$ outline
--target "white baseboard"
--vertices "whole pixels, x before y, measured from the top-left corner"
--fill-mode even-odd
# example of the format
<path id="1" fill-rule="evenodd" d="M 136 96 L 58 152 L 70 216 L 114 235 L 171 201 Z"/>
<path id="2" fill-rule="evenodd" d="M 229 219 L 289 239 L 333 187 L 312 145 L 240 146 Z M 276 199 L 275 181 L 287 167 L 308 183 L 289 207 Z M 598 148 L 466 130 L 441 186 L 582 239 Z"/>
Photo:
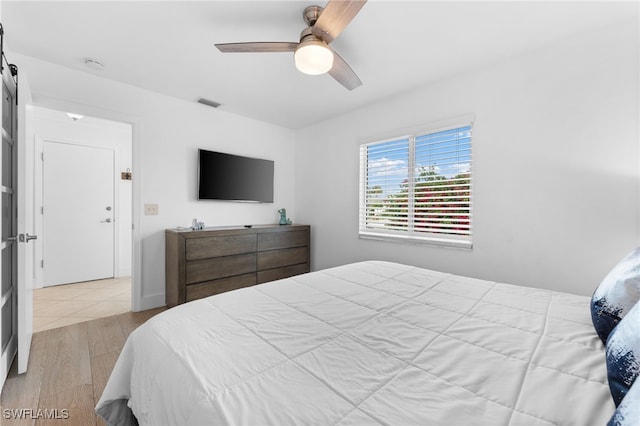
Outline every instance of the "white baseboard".
<path id="1" fill-rule="evenodd" d="M 134 309 L 134 311 L 142 311 L 155 308 L 164 306 L 166 305 L 165 298 L 165 293 L 157 294 L 147 296 L 143 296 L 140 301 L 140 305 L 139 309 Z"/>
<path id="2" fill-rule="evenodd" d="M 128 277 L 132 276 L 132 272 L 131 268 L 122 268 L 124 269 L 119 269 L 117 276 L 119 278 L 124 277 Z"/>

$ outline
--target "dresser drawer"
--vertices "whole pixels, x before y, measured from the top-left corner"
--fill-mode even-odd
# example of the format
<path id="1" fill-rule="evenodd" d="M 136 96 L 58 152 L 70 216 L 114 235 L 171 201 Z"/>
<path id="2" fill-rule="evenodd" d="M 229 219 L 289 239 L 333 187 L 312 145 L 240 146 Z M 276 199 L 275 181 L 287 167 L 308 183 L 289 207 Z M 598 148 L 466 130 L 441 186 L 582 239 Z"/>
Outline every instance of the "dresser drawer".
<path id="1" fill-rule="evenodd" d="M 306 263 L 302 264 L 289 266 L 262 271 L 258 271 L 257 276 L 257 283 L 263 283 L 267 282 L 281 279 L 309 272 L 309 265 Z"/>
<path id="2" fill-rule="evenodd" d="M 190 284 L 244 274 L 256 271 L 256 254 L 242 254 L 244 255 L 225 256 L 225 257 L 187 261 L 186 265 L 186 284 Z"/>
<path id="3" fill-rule="evenodd" d="M 257 234 L 250 234 L 248 235 L 224 236 L 214 236 L 208 237 L 187 239 L 185 243 L 185 255 L 187 260 L 204 259 L 208 258 L 256 252 Z"/>
<path id="4" fill-rule="evenodd" d="M 258 250 L 261 251 L 305 246 L 309 244 L 309 235 L 308 231 L 303 230 L 301 231 L 295 231 L 277 232 L 258 234 Z"/>
<path id="5" fill-rule="evenodd" d="M 286 249 L 271 251 L 258 252 L 258 270 L 262 271 L 263 270 L 276 268 L 308 262 L 308 247 L 300 247 L 298 248 Z"/>
<path id="6" fill-rule="evenodd" d="M 229 291 L 245 287 L 251 286 L 256 284 L 256 275 L 252 272 L 251 274 L 247 274 L 220 279 L 186 286 L 186 302 Z"/>

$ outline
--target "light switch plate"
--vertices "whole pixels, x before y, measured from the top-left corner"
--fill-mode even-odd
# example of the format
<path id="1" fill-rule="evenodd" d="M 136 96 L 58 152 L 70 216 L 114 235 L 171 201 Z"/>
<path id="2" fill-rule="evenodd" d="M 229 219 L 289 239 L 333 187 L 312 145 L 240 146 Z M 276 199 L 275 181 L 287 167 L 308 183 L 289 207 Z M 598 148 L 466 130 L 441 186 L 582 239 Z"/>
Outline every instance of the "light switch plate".
<path id="1" fill-rule="evenodd" d="M 144 205 L 145 209 L 145 215 L 158 215 L 158 204 L 146 204 Z"/>

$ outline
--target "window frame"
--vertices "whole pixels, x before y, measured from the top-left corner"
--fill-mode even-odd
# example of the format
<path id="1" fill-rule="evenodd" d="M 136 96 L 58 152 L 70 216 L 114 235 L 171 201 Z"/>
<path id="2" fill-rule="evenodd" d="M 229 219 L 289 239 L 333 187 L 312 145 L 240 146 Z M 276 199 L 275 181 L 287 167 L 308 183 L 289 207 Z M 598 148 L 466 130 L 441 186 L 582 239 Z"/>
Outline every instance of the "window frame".
<path id="1" fill-rule="evenodd" d="M 473 155 L 474 147 L 473 130 L 475 118 L 472 114 L 438 122 L 397 133 L 400 136 L 388 137 L 363 143 L 359 146 L 359 191 L 358 234 L 359 238 L 366 239 L 398 242 L 403 243 L 421 244 L 468 249 L 472 249 L 473 243 L 474 216 L 473 212 L 474 200 L 474 172 Z M 432 134 L 469 126 L 470 137 L 469 156 L 469 235 L 456 235 L 432 233 L 414 230 L 415 218 L 416 158 L 416 139 Z M 369 147 L 390 142 L 408 140 L 408 148 L 407 181 L 408 185 L 407 198 L 407 230 L 395 230 L 373 229 L 367 226 L 367 180 L 368 164 L 367 151 Z"/>

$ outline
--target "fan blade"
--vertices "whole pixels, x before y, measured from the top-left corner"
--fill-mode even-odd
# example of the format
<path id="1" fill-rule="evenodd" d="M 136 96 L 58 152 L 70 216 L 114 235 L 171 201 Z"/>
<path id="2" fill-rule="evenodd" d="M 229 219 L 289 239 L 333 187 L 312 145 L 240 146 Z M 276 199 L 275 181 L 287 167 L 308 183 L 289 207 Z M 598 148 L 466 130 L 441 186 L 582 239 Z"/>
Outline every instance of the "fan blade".
<path id="1" fill-rule="evenodd" d="M 232 53 L 239 52 L 243 53 L 256 52 L 291 52 L 295 50 L 299 43 L 295 42 L 243 42 L 241 43 L 227 43 L 215 44 L 219 51 L 226 53 Z"/>
<path id="2" fill-rule="evenodd" d="M 328 73 L 337 81 L 350 91 L 362 85 L 362 82 L 351 68 L 341 56 L 339 55 L 332 49 L 334 56 L 333 65 L 331 69 Z"/>
<path id="3" fill-rule="evenodd" d="M 323 10 L 315 24 L 312 28 L 312 34 L 322 39 L 327 43 L 331 43 L 343 31 L 364 5 L 367 0 L 330 0 Z"/>

